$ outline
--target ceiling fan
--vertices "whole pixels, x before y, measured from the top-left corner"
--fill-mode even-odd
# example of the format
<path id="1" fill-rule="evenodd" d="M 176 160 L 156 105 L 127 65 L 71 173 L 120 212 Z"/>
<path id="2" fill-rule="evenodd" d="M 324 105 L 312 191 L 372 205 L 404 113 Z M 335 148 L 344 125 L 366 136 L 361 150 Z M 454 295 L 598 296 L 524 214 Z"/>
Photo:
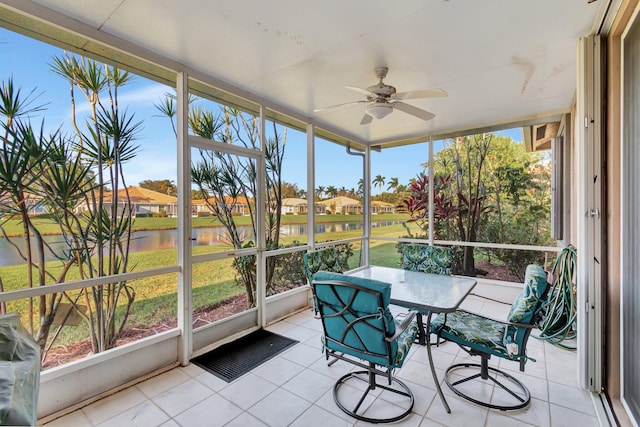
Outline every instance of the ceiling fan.
<path id="1" fill-rule="evenodd" d="M 380 67 L 375 69 L 375 73 L 379 80 L 378 84 L 366 88 L 366 89 L 350 86 L 346 86 L 347 88 L 361 93 L 367 96 L 365 100 L 348 102 L 314 110 L 314 112 L 322 112 L 331 111 L 361 104 L 367 104 L 365 113 L 360 123 L 364 125 L 371 123 L 373 118 L 380 119 L 384 118 L 396 109 L 426 121 L 436 116 L 432 113 L 403 102 L 401 100 L 440 97 L 446 97 L 447 93 L 441 89 L 429 89 L 410 91 L 397 93 L 395 87 L 382 83 L 388 72 L 388 67 Z"/>

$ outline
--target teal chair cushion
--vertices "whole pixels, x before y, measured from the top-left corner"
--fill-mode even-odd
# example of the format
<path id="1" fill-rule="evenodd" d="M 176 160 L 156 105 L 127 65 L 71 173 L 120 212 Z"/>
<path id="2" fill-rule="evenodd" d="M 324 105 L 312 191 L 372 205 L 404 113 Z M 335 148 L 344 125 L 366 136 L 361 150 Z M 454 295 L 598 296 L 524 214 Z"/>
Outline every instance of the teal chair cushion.
<path id="1" fill-rule="evenodd" d="M 325 344 L 327 348 L 355 356 L 388 367 L 396 367 L 398 362 L 402 363 L 407 354 L 398 355 L 399 344 L 397 339 L 388 343 L 383 338 L 395 334 L 395 321 L 388 307 L 390 299 L 391 284 L 369 279 L 359 278 L 322 270 L 315 273 L 314 277 L 315 287 L 315 298 L 322 301 L 325 311 L 323 317 L 326 336 L 334 340 L 326 340 Z M 333 287 L 329 285 L 322 285 L 318 283 L 324 281 L 342 281 L 381 293 L 381 301 L 373 294 L 360 292 L 350 307 L 353 313 L 347 313 L 343 316 L 327 317 L 327 315 L 341 311 L 344 306 L 351 298 L 356 291 L 354 288 L 342 287 Z M 353 330 L 344 335 L 348 323 L 360 317 L 372 315 L 367 321 L 354 324 Z M 340 345 L 341 340 L 346 345 Z M 316 300 L 316 306 L 320 305 Z"/>
<path id="2" fill-rule="evenodd" d="M 406 270 L 417 271 L 435 274 L 450 275 L 453 261 L 453 256 L 451 248 L 439 247 L 417 244 L 402 244 L 402 268 Z"/>
<path id="3" fill-rule="evenodd" d="M 340 248 L 339 246 L 334 246 L 306 253 L 302 256 L 304 260 L 305 274 L 310 284 L 313 279 L 313 275 L 320 270 L 342 273 L 349 269 L 348 260 L 350 252 Z"/>

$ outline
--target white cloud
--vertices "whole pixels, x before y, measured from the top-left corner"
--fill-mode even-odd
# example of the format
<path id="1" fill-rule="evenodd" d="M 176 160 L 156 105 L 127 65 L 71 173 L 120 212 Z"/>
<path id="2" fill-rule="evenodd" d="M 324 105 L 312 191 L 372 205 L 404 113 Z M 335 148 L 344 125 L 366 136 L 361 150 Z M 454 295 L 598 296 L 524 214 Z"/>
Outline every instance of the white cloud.
<path id="1" fill-rule="evenodd" d="M 123 108 L 127 108 L 130 112 L 134 111 L 138 108 L 154 108 L 153 105 L 158 103 L 167 93 L 171 93 L 173 89 L 160 84 L 150 83 L 136 88 L 132 83 L 131 89 L 120 88 L 118 94 L 118 103 Z M 90 113 L 90 103 L 76 91 L 76 115 L 81 116 Z M 69 109 L 67 116 L 71 120 L 71 110 Z"/>

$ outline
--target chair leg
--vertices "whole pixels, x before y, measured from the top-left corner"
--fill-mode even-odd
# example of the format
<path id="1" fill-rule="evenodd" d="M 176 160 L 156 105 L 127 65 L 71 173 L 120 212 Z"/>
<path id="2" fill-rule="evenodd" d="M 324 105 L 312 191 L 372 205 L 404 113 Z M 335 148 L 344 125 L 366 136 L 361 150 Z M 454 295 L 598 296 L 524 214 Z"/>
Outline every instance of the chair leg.
<path id="1" fill-rule="evenodd" d="M 481 354 L 481 364 L 469 363 L 454 364 L 446 370 L 445 380 L 450 389 L 459 396 L 476 404 L 486 407 L 505 411 L 510 410 L 516 410 L 526 407 L 529 403 L 531 398 L 528 390 L 525 385 L 516 378 L 503 371 L 488 366 L 489 355 Z M 489 401 L 484 401 L 471 396 L 462 390 L 459 386 L 467 382 L 478 379 L 486 381 L 490 381 L 501 389 L 507 392 L 510 401 L 504 404 L 496 404 Z M 458 370 L 473 368 L 475 373 L 458 380 L 453 381 L 452 374 Z M 475 370 L 479 367 L 479 371 Z"/>
<path id="2" fill-rule="evenodd" d="M 383 376 L 375 373 L 373 370 L 363 370 L 349 373 L 340 378 L 334 386 L 334 400 L 341 410 L 351 416 L 357 419 L 372 423 L 391 423 L 402 419 L 411 413 L 414 403 L 414 397 L 410 389 L 401 381 L 393 377 L 389 386 L 378 382 L 377 376 Z M 399 414 L 386 418 L 372 418 L 364 415 L 367 409 L 366 406 L 362 412 L 360 410 L 370 392 L 377 388 L 382 389 L 382 393 L 389 392 L 405 397 L 404 401 L 407 407 Z M 367 387 L 354 405 L 351 398 L 349 403 L 346 403 L 343 396 L 341 400 L 340 387 L 354 381 L 361 381 L 367 383 Z M 351 397 L 352 392 L 343 393 L 343 395 Z M 383 382 L 387 382 L 388 378 L 384 375 Z"/>

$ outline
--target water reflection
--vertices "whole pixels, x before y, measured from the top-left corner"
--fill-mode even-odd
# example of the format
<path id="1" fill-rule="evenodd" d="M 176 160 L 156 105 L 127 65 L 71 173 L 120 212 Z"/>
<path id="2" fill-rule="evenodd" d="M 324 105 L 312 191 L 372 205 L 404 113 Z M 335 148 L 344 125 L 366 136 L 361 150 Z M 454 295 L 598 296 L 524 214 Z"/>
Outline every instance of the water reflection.
<path id="1" fill-rule="evenodd" d="M 129 252 L 138 252 L 177 248 L 177 229 L 169 230 L 151 230 L 134 232 Z M 204 246 L 230 243 L 225 227 L 220 226 L 215 227 L 192 229 L 192 246 Z M 5 238 L 0 238 L 0 266 L 15 265 L 24 263 L 13 246 Z M 349 222 L 351 223 L 336 223 L 316 224 L 315 229 L 316 233 L 329 233 L 359 230 L 363 227 L 362 223 Z M 307 235 L 307 224 L 286 224 L 281 227 L 281 236 L 296 236 Z M 61 252 L 65 246 L 65 242 L 61 236 L 45 236 L 44 240 L 55 252 Z M 253 232 L 250 226 L 238 227 L 241 239 L 245 241 L 253 238 Z M 372 228 L 388 226 L 400 223 L 402 221 L 378 221 L 372 223 Z M 11 242 L 15 244 L 24 252 L 26 245 L 23 237 L 11 238 Z M 50 261 L 57 259 L 49 253 L 45 260 Z"/>

